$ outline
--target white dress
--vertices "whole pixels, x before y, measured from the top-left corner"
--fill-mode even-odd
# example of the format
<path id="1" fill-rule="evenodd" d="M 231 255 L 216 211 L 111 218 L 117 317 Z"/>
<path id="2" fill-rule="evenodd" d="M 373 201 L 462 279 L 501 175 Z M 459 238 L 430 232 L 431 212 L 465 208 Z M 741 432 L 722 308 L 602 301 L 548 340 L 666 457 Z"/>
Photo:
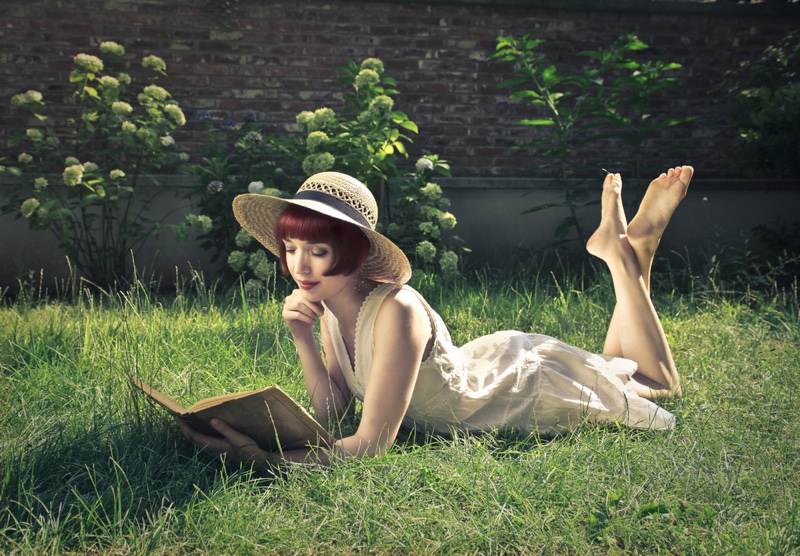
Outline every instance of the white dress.
<path id="1" fill-rule="evenodd" d="M 459 348 L 452 345 L 449 332 L 441 318 L 416 291 L 407 286 L 401 286 L 417 295 L 428 312 L 434 327 L 434 342 L 429 356 L 422 362 L 411 400 L 403 424 L 447 434 L 453 428 L 466 431 L 485 430 L 536 432 L 547 438 L 569 431 L 585 421 L 615 423 L 643 429 L 669 429 L 674 427 L 675 416 L 634 392 L 631 378 L 637 367 L 636 363 L 628 359 L 591 353 L 548 336 L 511 331 L 503 331 L 478 338 Z M 325 314 L 336 355 L 349 388 L 358 399 L 363 400 L 372 367 L 374 326 L 380 306 L 391 291 L 400 287 L 394 284 L 380 284 L 368 296 L 360 309 L 356 325 L 353 369 L 336 317 L 327 309 Z"/>

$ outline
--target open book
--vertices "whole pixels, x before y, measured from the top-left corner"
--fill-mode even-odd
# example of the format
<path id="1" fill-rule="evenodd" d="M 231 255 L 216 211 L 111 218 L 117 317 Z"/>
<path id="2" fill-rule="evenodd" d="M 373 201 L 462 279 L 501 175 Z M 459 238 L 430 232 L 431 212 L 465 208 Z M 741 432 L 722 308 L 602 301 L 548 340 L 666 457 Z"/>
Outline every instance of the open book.
<path id="1" fill-rule="evenodd" d="M 212 436 L 221 436 L 210 424 L 211 418 L 219 418 L 233 428 L 253 438 L 262 450 L 273 451 L 295 448 L 307 445 L 331 445 L 333 440 L 324 428 L 299 404 L 276 385 L 252 391 L 216 396 L 199 401 L 187 409 L 179 403 L 151 387 L 137 378 L 131 378 L 132 384 L 172 414 L 182 417 L 196 430 Z"/>

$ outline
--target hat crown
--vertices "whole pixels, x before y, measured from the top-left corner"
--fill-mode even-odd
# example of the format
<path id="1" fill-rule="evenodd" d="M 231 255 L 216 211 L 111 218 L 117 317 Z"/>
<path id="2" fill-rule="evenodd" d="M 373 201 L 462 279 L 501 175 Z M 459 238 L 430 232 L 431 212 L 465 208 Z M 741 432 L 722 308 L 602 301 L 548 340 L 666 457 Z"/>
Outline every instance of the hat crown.
<path id="1" fill-rule="evenodd" d="M 378 207 L 373 195 L 365 185 L 358 180 L 348 175 L 336 172 L 323 172 L 315 174 L 307 179 L 298 190 L 298 194 L 304 191 L 313 191 L 321 193 L 342 201 L 363 216 L 369 224 L 370 228 L 374 230 L 378 219 Z"/>

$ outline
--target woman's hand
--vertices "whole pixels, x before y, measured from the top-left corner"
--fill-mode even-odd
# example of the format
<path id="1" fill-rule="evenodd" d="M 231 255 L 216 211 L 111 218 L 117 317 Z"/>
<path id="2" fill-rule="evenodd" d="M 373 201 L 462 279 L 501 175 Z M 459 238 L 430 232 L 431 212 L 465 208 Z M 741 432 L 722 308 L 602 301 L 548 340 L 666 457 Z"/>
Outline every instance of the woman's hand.
<path id="1" fill-rule="evenodd" d="M 312 302 L 305 299 L 301 289 L 295 289 L 285 300 L 282 315 L 290 330 L 294 335 L 301 333 L 310 331 L 319 318 L 324 314 L 324 306 L 319 302 Z"/>
<path id="2" fill-rule="evenodd" d="M 221 420 L 215 418 L 210 421 L 211 426 L 223 436 L 219 437 L 203 434 L 195 429 L 180 417 L 175 417 L 177 422 L 183 434 L 197 446 L 213 456 L 224 456 L 226 462 L 236 465 L 241 464 L 252 466 L 267 463 L 276 463 L 277 456 L 260 449 L 252 438 L 233 429 Z"/>

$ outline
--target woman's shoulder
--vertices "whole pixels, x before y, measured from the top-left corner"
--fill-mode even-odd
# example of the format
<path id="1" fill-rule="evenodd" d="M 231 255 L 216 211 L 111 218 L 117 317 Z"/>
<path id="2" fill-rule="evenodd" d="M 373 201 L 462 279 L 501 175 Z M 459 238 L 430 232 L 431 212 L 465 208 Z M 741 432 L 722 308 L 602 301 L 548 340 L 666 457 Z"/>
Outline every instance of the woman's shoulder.
<path id="1" fill-rule="evenodd" d="M 376 327 L 382 324 L 388 327 L 396 327 L 404 325 L 411 325 L 412 326 L 428 322 L 428 315 L 421 296 L 411 288 L 398 286 L 398 287 L 389 291 L 383 300 L 377 316 Z"/>
<path id="2" fill-rule="evenodd" d="M 384 300 L 388 301 L 398 310 L 427 312 L 429 306 L 427 302 L 419 292 L 407 285 L 402 285 L 391 289 Z"/>

